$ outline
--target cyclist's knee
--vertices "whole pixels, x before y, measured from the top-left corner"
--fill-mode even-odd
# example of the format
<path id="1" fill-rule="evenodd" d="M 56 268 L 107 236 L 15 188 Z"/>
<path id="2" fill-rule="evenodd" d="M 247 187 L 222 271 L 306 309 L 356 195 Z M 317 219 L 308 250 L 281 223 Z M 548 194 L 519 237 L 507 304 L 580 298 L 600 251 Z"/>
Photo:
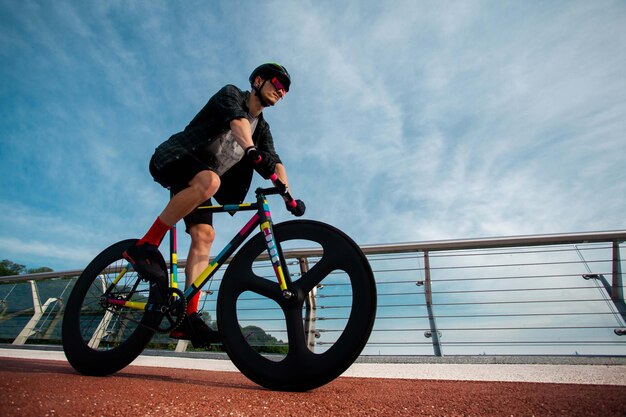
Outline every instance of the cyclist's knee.
<path id="1" fill-rule="evenodd" d="M 192 245 L 204 247 L 210 247 L 215 239 L 215 232 L 214 228 L 210 225 L 206 224 L 196 224 L 188 228 L 189 233 L 192 241 Z"/>
<path id="2" fill-rule="evenodd" d="M 200 172 L 190 181 L 190 185 L 199 195 L 202 201 L 206 200 L 210 198 L 216 193 L 220 186 L 221 182 L 219 176 L 215 172 L 206 170 Z"/>

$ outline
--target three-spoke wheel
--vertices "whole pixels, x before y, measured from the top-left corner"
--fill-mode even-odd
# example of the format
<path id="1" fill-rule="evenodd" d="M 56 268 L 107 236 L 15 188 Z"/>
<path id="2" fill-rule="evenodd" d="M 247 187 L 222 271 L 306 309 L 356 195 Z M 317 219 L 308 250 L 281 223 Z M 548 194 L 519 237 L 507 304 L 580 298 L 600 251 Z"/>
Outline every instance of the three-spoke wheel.
<path id="1" fill-rule="evenodd" d="M 286 297 L 277 284 L 274 277 L 265 278 L 259 260 L 266 252 L 265 236 L 259 234 L 252 238 L 236 255 L 224 275 L 217 302 L 217 318 L 224 345 L 230 358 L 242 373 L 255 382 L 270 389 L 293 391 L 304 391 L 318 387 L 331 381 L 343 373 L 356 359 L 366 344 L 374 324 L 376 308 L 376 290 L 374 277 L 368 261 L 356 243 L 341 231 L 324 223 L 304 219 L 274 225 L 274 238 L 284 250 L 293 246 L 318 249 L 315 259 L 307 259 L 308 267 L 291 272 L 292 282 L 289 289 L 292 297 Z M 325 290 L 329 310 L 338 312 L 335 316 L 327 317 L 323 333 L 313 327 L 311 321 L 315 321 L 316 297 L 311 295 Z M 268 336 L 262 328 L 269 326 L 281 339 Z M 264 313 L 264 317 L 249 315 L 251 311 Z M 283 260 L 283 265 L 287 265 L 291 260 Z M 296 259 L 297 264 L 303 261 Z"/>

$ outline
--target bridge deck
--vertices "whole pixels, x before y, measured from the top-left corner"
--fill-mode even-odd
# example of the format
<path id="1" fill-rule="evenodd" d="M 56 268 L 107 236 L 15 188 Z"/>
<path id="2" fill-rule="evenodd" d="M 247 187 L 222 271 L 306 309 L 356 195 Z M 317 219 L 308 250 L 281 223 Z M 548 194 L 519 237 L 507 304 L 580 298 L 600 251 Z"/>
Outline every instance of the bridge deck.
<path id="1" fill-rule="evenodd" d="M 622 416 L 626 414 L 626 365 L 504 365 L 432 364 L 375 364 L 357 363 L 342 377 L 319 389 L 304 393 L 281 393 L 268 391 L 249 381 L 224 360 L 149 356 L 142 356 L 132 365 L 113 376 L 102 378 L 86 377 L 78 374 L 66 363 L 62 352 L 0 348 L 0 416 L 71 416 L 92 415 L 113 416 L 144 415 L 200 416 L 215 415 L 263 415 L 282 416 L 299 415 L 519 415 Z"/>

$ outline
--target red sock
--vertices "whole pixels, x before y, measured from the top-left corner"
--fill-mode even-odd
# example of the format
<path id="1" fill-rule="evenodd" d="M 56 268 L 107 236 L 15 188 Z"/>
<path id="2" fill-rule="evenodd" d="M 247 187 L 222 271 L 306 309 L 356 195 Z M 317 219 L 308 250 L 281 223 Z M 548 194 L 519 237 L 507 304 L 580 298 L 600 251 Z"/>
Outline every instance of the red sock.
<path id="1" fill-rule="evenodd" d="M 158 247 L 163 239 L 166 233 L 173 227 L 163 223 L 159 216 L 155 221 L 144 237 L 138 241 L 137 246 L 145 243 L 149 243 Z"/>
<path id="2" fill-rule="evenodd" d="M 190 315 L 197 312 L 198 311 L 199 303 L 201 292 L 198 292 L 193 298 L 188 301 L 187 307 L 186 309 L 187 315 Z"/>

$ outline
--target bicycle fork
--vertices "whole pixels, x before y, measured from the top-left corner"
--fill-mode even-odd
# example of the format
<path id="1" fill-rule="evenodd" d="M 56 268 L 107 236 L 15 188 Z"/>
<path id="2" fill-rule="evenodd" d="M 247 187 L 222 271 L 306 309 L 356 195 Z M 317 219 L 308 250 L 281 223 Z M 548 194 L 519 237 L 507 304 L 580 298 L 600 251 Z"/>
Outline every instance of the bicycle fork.
<path id="1" fill-rule="evenodd" d="M 288 272 L 286 275 L 283 266 L 285 263 L 281 248 L 276 242 L 273 231 L 270 211 L 266 199 L 262 203 L 263 210 L 260 210 L 260 228 L 266 243 L 268 255 L 272 264 L 279 286 L 285 299 L 290 299 L 295 295 L 287 288 L 291 282 Z"/>

